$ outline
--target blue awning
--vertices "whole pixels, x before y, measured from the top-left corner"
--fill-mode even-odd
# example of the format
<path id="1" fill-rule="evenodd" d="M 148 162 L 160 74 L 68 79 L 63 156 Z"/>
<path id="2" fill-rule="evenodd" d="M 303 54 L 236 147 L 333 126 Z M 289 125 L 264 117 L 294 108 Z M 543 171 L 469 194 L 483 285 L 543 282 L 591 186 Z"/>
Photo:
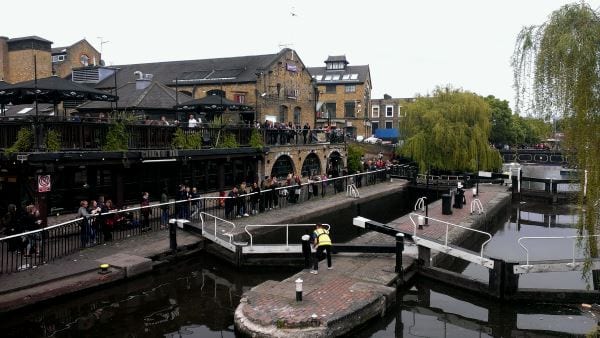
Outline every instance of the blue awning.
<path id="1" fill-rule="evenodd" d="M 399 136 L 399 132 L 397 128 L 390 128 L 386 129 L 382 128 L 378 128 L 375 132 L 375 137 L 382 139 L 397 139 Z"/>

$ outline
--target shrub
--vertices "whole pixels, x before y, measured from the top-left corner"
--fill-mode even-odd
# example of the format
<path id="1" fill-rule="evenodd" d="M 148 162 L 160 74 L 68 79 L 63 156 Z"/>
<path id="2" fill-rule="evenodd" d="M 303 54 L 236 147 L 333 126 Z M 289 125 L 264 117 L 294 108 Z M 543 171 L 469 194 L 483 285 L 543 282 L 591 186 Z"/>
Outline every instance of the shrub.
<path id="1" fill-rule="evenodd" d="M 6 155 L 10 156 L 12 154 L 18 152 L 22 152 L 31 150 L 33 143 L 33 134 L 29 128 L 24 127 L 19 130 L 17 135 L 17 139 L 13 145 L 5 150 Z"/>

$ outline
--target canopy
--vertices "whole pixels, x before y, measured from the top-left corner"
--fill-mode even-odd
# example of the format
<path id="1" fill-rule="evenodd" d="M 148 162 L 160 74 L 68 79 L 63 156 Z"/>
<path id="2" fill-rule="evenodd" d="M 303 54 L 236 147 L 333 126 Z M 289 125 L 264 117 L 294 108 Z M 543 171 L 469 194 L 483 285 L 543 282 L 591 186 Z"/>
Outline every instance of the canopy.
<path id="1" fill-rule="evenodd" d="M 399 138 L 399 133 L 398 129 L 394 128 L 377 128 L 375 132 L 375 137 L 386 140 L 395 139 Z"/>
<path id="2" fill-rule="evenodd" d="M 249 111 L 253 110 L 253 107 L 235 102 L 228 99 L 219 95 L 209 95 L 202 98 L 189 100 L 176 106 L 178 110 L 198 111 L 211 112 L 222 112 L 226 110 L 235 111 Z"/>
<path id="3" fill-rule="evenodd" d="M 4 89 L 0 89 L 0 102 L 10 102 L 14 104 L 21 104 L 35 102 L 56 103 L 68 100 L 116 101 L 118 97 L 109 93 L 89 87 L 55 76 L 22 82 L 6 86 Z"/>

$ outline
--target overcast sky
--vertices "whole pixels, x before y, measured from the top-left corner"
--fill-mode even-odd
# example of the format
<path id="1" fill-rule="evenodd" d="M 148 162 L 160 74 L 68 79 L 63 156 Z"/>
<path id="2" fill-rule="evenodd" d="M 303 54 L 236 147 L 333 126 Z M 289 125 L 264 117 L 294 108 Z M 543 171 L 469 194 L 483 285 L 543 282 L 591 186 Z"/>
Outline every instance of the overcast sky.
<path id="1" fill-rule="evenodd" d="M 85 38 L 100 51 L 102 43 L 102 56 L 108 65 L 277 53 L 284 46 L 294 48 L 307 66 L 323 66 L 327 56 L 345 54 L 351 65 L 370 65 L 373 87 L 372 98 L 380 98 L 386 93 L 395 97 L 411 97 L 418 93 L 426 94 L 438 85 L 450 84 L 482 95 L 491 95 L 514 102 L 510 61 L 516 37 L 522 26 L 543 23 L 551 12 L 572 1 L 550 0 L 418 0 L 403 1 L 309 0 L 272 0 L 164 1 L 101 0 L 96 2 L 68 1 L 3 1 L 1 7 L 0 34 L 10 38 L 35 35 L 54 41 L 53 47 L 68 45 Z M 590 0 L 589 5 L 597 10 L 600 6 L 600 0 Z"/>

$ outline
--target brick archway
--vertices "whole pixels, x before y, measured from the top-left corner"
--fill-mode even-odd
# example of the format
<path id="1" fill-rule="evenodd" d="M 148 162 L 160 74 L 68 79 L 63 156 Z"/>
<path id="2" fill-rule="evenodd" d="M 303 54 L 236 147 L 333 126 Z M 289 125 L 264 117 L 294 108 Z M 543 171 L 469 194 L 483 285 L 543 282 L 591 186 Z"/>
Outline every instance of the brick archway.
<path id="1" fill-rule="evenodd" d="M 285 154 L 278 157 L 273 164 L 270 171 L 270 176 L 275 176 L 279 178 L 285 178 L 290 173 L 296 173 L 296 166 L 292 158 L 289 155 Z"/>

